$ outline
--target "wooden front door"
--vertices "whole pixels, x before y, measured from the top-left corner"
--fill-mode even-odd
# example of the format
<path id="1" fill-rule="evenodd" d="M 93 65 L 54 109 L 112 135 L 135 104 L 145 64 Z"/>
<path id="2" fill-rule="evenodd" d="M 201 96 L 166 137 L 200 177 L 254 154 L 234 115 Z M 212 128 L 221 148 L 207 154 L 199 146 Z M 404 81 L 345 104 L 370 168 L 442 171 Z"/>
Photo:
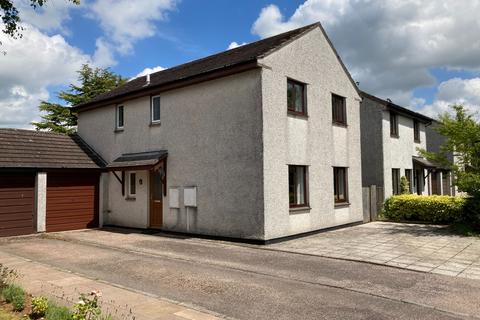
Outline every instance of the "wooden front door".
<path id="1" fill-rule="evenodd" d="M 433 172 L 432 171 L 431 176 L 432 194 L 434 195 L 438 195 L 440 194 L 438 177 L 438 173 L 437 172 Z"/>
<path id="2" fill-rule="evenodd" d="M 163 173 L 162 169 L 151 171 L 150 176 L 150 228 L 162 228 L 163 216 Z"/>

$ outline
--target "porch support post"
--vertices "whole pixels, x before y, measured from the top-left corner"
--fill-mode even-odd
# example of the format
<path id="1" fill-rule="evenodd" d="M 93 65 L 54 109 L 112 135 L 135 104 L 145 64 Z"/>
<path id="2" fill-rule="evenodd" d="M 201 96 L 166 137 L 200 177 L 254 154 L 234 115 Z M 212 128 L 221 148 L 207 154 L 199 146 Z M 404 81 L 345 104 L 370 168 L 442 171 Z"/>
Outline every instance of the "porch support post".
<path id="1" fill-rule="evenodd" d="M 100 174 L 99 185 L 99 228 L 103 227 L 105 218 L 105 213 L 107 212 L 108 208 L 108 186 L 109 174 L 108 172 L 104 172 Z"/>
<path id="2" fill-rule="evenodd" d="M 47 172 L 37 172 L 36 176 L 35 185 L 35 197 L 36 219 L 36 232 L 46 232 L 46 200 L 47 192 Z"/>

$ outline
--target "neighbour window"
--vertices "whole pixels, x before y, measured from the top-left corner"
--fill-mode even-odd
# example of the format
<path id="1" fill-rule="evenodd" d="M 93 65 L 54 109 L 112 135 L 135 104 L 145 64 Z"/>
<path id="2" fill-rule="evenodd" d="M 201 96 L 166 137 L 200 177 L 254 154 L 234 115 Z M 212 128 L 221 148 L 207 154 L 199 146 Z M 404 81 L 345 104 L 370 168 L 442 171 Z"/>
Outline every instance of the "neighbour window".
<path id="1" fill-rule="evenodd" d="M 151 122 L 154 123 L 160 122 L 160 96 L 155 96 L 151 98 Z"/>
<path id="2" fill-rule="evenodd" d="M 305 88 L 305 84 L 289 79 L 287 83 L 287 102 L 288 112 L 291 113 L 301 115 L 306 115 L 306 107 Z"/>
<path id="3" fill-rule="evenodd" d="M 405 177 L 406 177 L 409 184 L 409 192 L 412 193 L 412 170 L 410 169 L 405 169 Z"/>
<path id="4" fill-rule="evenodd" d="M 333 121 L 334 123 L 346 125 L 347 124 L 346 113 L 346 100 L 345 98 L 335 94 L 332 94 L 332 109 Z"/>
<path id="5" fill-rule="evenodd" d="M 390 132 L 391 136 L 396 137 L 400 136 L 399 135 L 398 121 L 398 117 L 396 113 L 390 112 Z"/>
<path id="6" fill-rule="evenodd" d="M 334 167 L 334 193 L 335 203 L 348 203 L 348 199 L 347 168 L 343 167 Z"/>
<path id="7" fill-rule="evenodd" d="M 400 169 L 392 169 L 392 191 L 394 195 L 396 195 L 400 194 Z"/>
<path id="8" fill-rule="evenodd" d="M 307 166 L 300 166 L 288 165 L 289 177 L 289 201 L 290 207 L 299 207 L 308 206 L 307 187 L 307 174 L 306 176 Z"/>
<path id="9" fill-rule="evenodd" d="M 136 173 L 134 172 L 130 172 L 129 175 L 129 184 L 128 195 L 134 197 L 136 194 Z"/>
<path id="10" fill-rule="evenodd" d="M 414 120 L 414 141 L 418 143 L 420 142 L 420 125 L 418 121 Z"/>
<path id="11" fill-rule="evenodd" d="M 116 111 L 116 128 L 119 129 L 123 129 L 124 125 L 124 106 L 117 106 Z"/>

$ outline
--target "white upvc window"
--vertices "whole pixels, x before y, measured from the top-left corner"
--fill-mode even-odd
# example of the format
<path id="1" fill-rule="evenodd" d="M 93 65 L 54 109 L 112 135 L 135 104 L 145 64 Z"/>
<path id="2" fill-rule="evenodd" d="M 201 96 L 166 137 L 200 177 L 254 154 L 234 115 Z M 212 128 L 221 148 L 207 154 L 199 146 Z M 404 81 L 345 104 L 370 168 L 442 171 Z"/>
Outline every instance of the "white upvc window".
<path id="1" fill-rule="evenodd" d="M 116 108 L 116 129 L 123 129 L 124 127 L 124 106 L 122 105 L 118 105 Z"/>
<path id="2" fill-rule="evenodd" d="M 128 197 L 133 198 L 136 196 L 136 185 L 137 181 L 136 172 L 129 172 L 128 177 Z"/>
<path id="3" fill-rule="evenodd" d="M 161 115 L 160 114 L 160 96 L 152 96 L 151 99 L 151 123 L 159 123 Z"/>

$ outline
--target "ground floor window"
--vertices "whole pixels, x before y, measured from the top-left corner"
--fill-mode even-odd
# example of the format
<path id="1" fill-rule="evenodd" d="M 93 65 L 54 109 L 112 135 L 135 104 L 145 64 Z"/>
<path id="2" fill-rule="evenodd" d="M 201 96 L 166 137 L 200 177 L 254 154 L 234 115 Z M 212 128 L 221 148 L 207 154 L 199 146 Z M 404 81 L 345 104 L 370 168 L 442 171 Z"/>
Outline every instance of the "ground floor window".
<path id="1" fill-rule="evenodd" d="M 392 170 L 392 191 L 394 195 L 396 195 L 400 194 L 400 169 L 395 168 L 393 169 Z"/>
<path id="2" fill-rule="evenodd" d="M 412 170 L 410 169 L 405 169 L 405 176 L 409 184 L 409 192 L 412 193 Z"/>
<path id="3" fill-rule="evenodd" d="M 135 197 L 136 193 L 136 173 L 134 172 L 130 172 L 128 176 L 128 196 L 131 197 Z"/>
<path id="4" fill-rule="evenodd" d="M 335 203 L 347 203 L 348 199 L 347 168 L 343 167 L 334 167 L 334 193 Z"/>
<path id="5" fill-rule="evenodd" d="M 307 183 L 307 166 L 288 165 L 289 179 L 289 201 L 290 207 L 299 207 L 308 206 Z"/>

